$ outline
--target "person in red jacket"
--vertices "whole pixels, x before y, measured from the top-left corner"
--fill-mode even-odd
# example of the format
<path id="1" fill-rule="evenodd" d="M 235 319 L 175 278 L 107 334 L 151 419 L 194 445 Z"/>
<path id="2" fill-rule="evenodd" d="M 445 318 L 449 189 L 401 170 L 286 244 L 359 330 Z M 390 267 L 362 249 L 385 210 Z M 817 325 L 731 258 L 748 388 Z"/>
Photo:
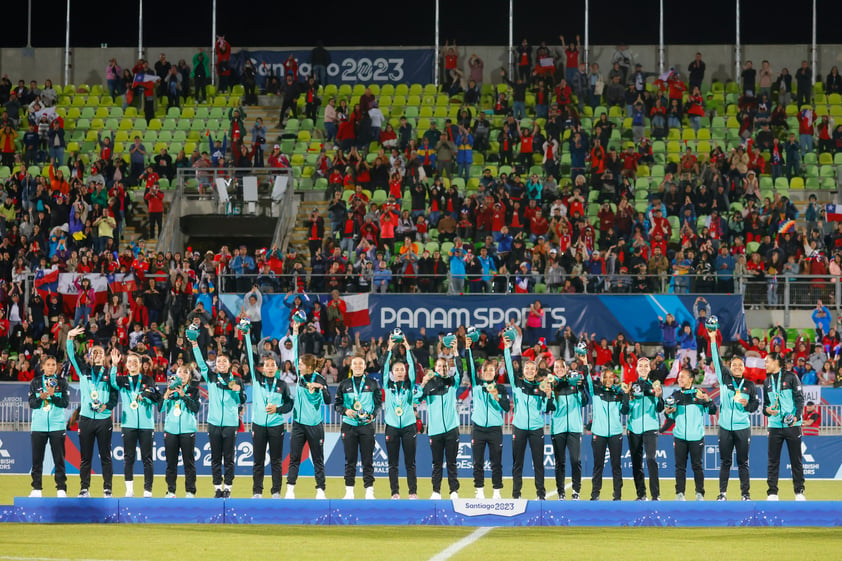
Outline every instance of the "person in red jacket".
<path id="1" fill-rule="evenodd" d="M 219 79 L 219 91 L 223 92 L 227 91 L 231 74 L 230 62 L 231 50 L 230 43 L 226 41 L 225 36 L 217 36 L 216 42 L 214 48 L 216 59 L 216 68 Z"/>
<path id="2" fill-rule="evenodd" d="M 813 145 L 814 127 L 817 116 L 814 110 L 808 107 L 804 107 L 798 114 L 799 129 L 801 153 L 803 155 L 813 151 Z"/>
<path id="3" fill-rule="evenodd" d="M 148 234 L 150 239 L 156 238 L 156 225 L 158 234 L 160 235 L 162 226 L 162 219 L 164 208 L 163 204 L 164 194 L 160 190 L 157 183 L 153 183 L 148 189 L 144 197 L 147 202 L 149 219 L 149 230 Z"/>
<path id="4" fill-rule="evenodd" d="M 802 434 L 806 436 L 818 436 L 821 423 L 821 414 L 813 401 L 806 402 L 802 417 Z"/>

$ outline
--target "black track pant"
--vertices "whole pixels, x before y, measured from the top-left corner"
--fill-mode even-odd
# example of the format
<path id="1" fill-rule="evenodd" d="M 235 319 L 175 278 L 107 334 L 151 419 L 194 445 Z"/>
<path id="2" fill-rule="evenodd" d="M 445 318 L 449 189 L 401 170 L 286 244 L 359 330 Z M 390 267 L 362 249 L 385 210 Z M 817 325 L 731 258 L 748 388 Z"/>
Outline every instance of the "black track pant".
<path id="1" fill-rule="evenodd" d="M 655 498 L 660 496 L 660 489 L 658 465 L 656 456 L 658 436 L 656 429 L 639 434 L 628 432 L 629 449 L 631 457 L 633 477 L 638 499 L 646 496 L 646 487 L 643 466 L 643 458 L 645 450 L 647 468 L 649 476 L 649 484 L 651 496 Z"/>
<path id="2" fill-rule="evenodd" d="M 112 443 L 113 423 L 111 418 L 93 420 L 86 417 L 79 417 L 80 463 L 80 488 L 86 490 L 90 488 L 91 474 L 94 445 L 96 441 L 102 467 L 103 485 L 104 490 L 112 490 L 113 471 L 111 447 Z"/>
<path id="3" fill-rule="evenodd" d="M 472 435 L 473 469 L 474 488 L 484 488 L 485 465 L 485 449 L 487 446 L 492 475 L 492 483 L 493 489 L 502 489 L 503 485 L 502 455 L 503 447 L 503 440 L 502 427 L 481 427 L 473 424 Z"/>
<path id="4" fill-rule="evenodd" d="M 185 484 L 185 492 L 196 494 L 196 472 L 194 456 L 196 433 L 176 434 L 165 433 L 164 439 L 166 462 L 166 471 L 165 475 L 168 492 L 175 493 L 178 468 L 178 461 L 180 452 L 184 468 Z"/>
<path id="5" fill-rule="evenodd" d="M 613 480 L 613 499 L 620 500 L 622 496 L 622 488 L 623 482 L 621 462 L 622 446 L 622 435 L 617 435 L 606 437 L 594 435 L 592 445 L 594 464 L 592 476 L 592 499 L 598 499 L 601 491 L 605 461 L 606 449 L 610 454 L 610 458 Z"/>
<path id="6" fill-rule="evenodd" d="M 456 464 L 456 458 L 458 454 L 459 442 L 459 436 L 458 427 L 444 433 L 430 436 L 430 442 L 432 458 L 432 482 L 433 492 L 440 493 L 443 474 L 443 463 L 446 458 L 446 466 L 448 478 L 449 490 L 452 493 L 458 491 L 460 486 L 458 478 L 458 472 Z"/>
<path id="7" fill-rule="evenodd" d="M 719 445 L 721 462 L 719 480 L 719 489 L 722 494 L 726 493 L 729 480 L 733 453 L 736 449 L 736 457 L 739 474 L 741 495 L 750 495 L 750 480 L 749 453 L 751 429 L 746 428 L 739 430 L 719 430 Z"/>
<path id="8" fill-rule="evenodd" d="M 522 477 L 527 443 L 530 448 L 533 464 L 535 486 L 538 499 L 545 498 L 544 471 L 543 461 L 544 455 L 544 436 L 543 429 L 524 430 L 512 427 L 512 448 L 513 458 L 512 473 L 513 485 L 512 496 L 516 499 L 520 498 L 522 489 Z"/>
<path id="9" fill-rule="evenodd" d="M 689 441 L 678 438 L 674 438 L 676 493 L 684 493 L 686 485 L 686 475 L 687 459 L 689 454 L 695 484 L 695 492 L 704 495 L 704 475 L 703 464 L 704 440 Z"/>
<path id="10" fill-rule="evenodd" d="M 152 492 L 154 473 L 153 450 L 153 429 L 122 428 L 122 433 L 124 452 L 124 473 L 125 481 L 133 481 L 134 475 L 134 464 L 136 460 L 136 448 L 139 444 L 140 448 L 144 479 L 144 491 Z"/>
<path id="11" fill-rule="evenodd" d="M 417 482 L 415 458 L 416 454 L 416 444 L 417 428 L 415 423 L 403 428 L 398 428 L 386 425 L 385 433 L 388 461 L 388 469 L 390 485 L 392 495 L 399 494 L 399 468 L 400 450 L 403 449 L 408 489 L 408 494 L 417 494 Z"/>
<path id="12" fill-rule="evenodd" d="M 38 431 L 31 433 L 32 463 L 31 473 L 33 490 L 42 490 L 42 480 L 43 464 L 47 445 L 49 444 L 53 457 L 55 465 L 55 481 L 57 490 L 66 490 L 65 449 L 65 430 L 59 431 L 42 432 Z"/>
<path id="13" fill-rule="evenodd" d="M 290 458 L 287 479 L 288 485 L 296 485 L 305 443 L 309 445 L 310 457 L 314 466 L 315 483 L 317 489 L 325 490 L 324 451 L 324 424 L 306 425 L 297 422 L 292 424 L 290 443 Z"/>
<path id="14" fill-rule="evenodd" d="M 231 426 L 221 427 L 213 425 L 208 425 L 208 429 L 209 441 L 211 449 L 211 459 L 212 481 L 214 486 L 223 484 L 223 459 L 225 475 L 224 478 L 224 483 L 229 486 L 233 483 L 235 472 L 235 451 L 236 435 L 238 427 Z"/>
<path id="15" fill-rule="evenodd" d="M 345 454 L 345 486 L 352 487 L 355 483 L 358 450 L 362 466 L 364 487 L 372 487 L 374 483 L 373 453 L 375 446 L 374 428 L 373 424 L 354 426 L 342 422 L 341 431 Z"/>
<path id="16" fill-rule="evenodd" d="M 252 430 L 254 454 L 253 475 L 253 494 L 259 494 L 263 493 L 264 473 L 267 445 L 269 450 L 272 483 L 271 490 L 273 494 L 280 492 L 283 479 L 283 448 L 285 428 L 283 424 L 277 426 L 267 427 L 252 423 Z"/>
<path id="17" fill-rule="evenodd" d="M 581 489 L 581 477 L 582 473 L 581 458 L 581 433 L 575 432 L 564 432 L 552 435 L 552 439 L 555 461 L 555 476 L 557 492 L 560 498 L 565 495 L 566 453 L 569 454 L 571 466 L 572 486 L 573 492 L 578 494 Z"/>
<path id="18" fill-rule="evenodd" d="M 768 469 L 767 474 L 768 494 L 778 494 L 778 485 L 781 449 L 785 442 L 788 450 L 792 474 L 792 480 L 795 493 L 803 493 L 805 488 L 801 450 L 801 427 L 788 427 L 783 429 L 770 428 L 768 439 Z"/>

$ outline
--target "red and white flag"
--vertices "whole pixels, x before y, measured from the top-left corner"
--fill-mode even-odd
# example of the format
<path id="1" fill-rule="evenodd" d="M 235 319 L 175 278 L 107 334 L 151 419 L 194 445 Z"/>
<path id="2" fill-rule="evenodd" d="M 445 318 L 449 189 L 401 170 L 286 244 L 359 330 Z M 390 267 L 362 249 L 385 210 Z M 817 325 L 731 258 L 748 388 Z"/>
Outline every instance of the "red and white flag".
<path id="1" fill-rule="evenodd" d="M 352 328 L 356 328 L 365 327 L 370 325 L 369 302 L 369 294 L 346 295 L 343 299 L 346 305 L 346 310 L 345 319 L 347 327 Z"/>
<path id="2" fill-rule="evenodd" d="M 765 360 L 758 356 L 745 356 L 745 364 L 746 368 L 743 376 L 750 381 L 761 384 L 765 381 L 766 373 Z"/>

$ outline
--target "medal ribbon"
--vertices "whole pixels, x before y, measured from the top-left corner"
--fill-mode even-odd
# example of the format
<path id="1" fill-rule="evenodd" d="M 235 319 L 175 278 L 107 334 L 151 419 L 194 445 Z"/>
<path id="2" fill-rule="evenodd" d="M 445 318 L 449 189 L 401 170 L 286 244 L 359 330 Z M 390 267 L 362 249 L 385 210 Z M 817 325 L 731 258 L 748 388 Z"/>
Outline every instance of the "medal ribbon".
<path id="1" fill-rule="evenodd" d="M 354 391 L 355 401 L 361 402 L 361 393 L 364 386 L 364 376 L 361 376 L 361 382 L 359 390 L 356 385 L 355 379 L 356 377 L 352 375 L 351 379 L 353 391 Z"/>
<path id="2" fill-rule="evenodd" d="M 136 399 L 136 394 L 139 394 L 139 390 L 141 386 L 141 377 L 142 376 L 138 375 L 137 380 L 137 384 L 132 383 L 132 376 L 129 376 L 129 385 L 131 393 L 135 396 L 134 398 Z"/>

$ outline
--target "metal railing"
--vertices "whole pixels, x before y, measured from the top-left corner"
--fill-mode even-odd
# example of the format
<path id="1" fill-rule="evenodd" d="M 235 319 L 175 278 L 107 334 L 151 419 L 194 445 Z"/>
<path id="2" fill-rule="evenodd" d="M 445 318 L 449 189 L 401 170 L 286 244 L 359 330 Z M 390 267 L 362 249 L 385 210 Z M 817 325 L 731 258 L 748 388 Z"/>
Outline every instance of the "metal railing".
<path id="1" fill-rule="evenodd" d="M 13 401 L 0 403 L 0 430 L 19 431 L 29 431 L 31 418 L 31 409 L 26 401 Z M 815 407 L 821 416 L 820 435 L 842 435 L 842 405 L 832 404 L 820 404 Z M 341 414 L 331 405 L 323 405 L 322 414 L 327 432 L 339 432 L 341 424 Z M 469 402 L 461 402 L 457 405 L 460 422 L 460 432 L 471 432 L 471 408 Z M 763 434 L 767 428 L 767 418 L 758 410 L 750 415 L 751 426 L 754 434 Z M 200 430 L 207 430 L 208 402 L 202 399 L 197 418 Z M 706 430 L 708 434 L 716 434 L 718 430 L 717 416 L 706 416 Z M 243 408 L 242 417 L 247 431 L 251 426 L 251 403 L 247 403 Z M 165 414 L 156 410 L 154 414 L 156 430 L 163 431 Z M 384 414 L 380 412 L 375 421 L 375 430 L 382 433 L 385 429 Z M 426 427 L 427 421 L 426 405 L 420 404 L 417 413 Z M 119 403 L 114 411 L 115 427 L 119 429 L 122 409 Z M 504 432 L 511 432 L 512 413 L 504 417 Z M 588 420 L 591 416 L 591 407 L 587 406 L 584 412 L 584 418 Z M 550 432 L 549 416 L 545 416 L 545 431 Z M 75 409 L 80 403 L 70 403 L 68 411 Z"/>
<path id="2" fill-rule="evenodd" d="M 842 278 L 834 276 L 781 276 L 763 281 L 725 280 L 699 275 L 678 275 L 580 274 L 583 293 L 599 294 L 671 293 L 680 294 L 698 294 L 735 293 L 745 295 L 745 305 L 777 309 L 807 309 L 815 307 L 818 298 L 828 306 L 842 312 Z M 456 277 L 448 273 L 433 275 L 391 273 L 387 293 L 416 291 L 434 293 L 494 293 L 499 294 L 516 292 L 516 282 L 528 278 L 527 288 L 530 293 L 559 293 L 564 291 L 564 280 L 574 278 L 569 275 L 562 276 L 559 282 L 548 284 L 546 274 L 532 274 L 492 273 L 486 281 L 469 275 Z M 306 274 L 305 286 L 312 292 L 324 290 L 328 281 L 340 280 L 339 292 L 375 291 L 372 278 L 360 286 L 359 279 L 366 270 L 356 269 L 350 261 L 345 274 Z M 249 286 L 263 281 L 268 289 L 277 284 L 279 291 L 285 292 L 287 287 L 292 287 L 299 275 L 269 274 L 234 274 L 229 272 L 221 275 L 223 279 L 250 279 Z M 385 255 L 384 260 L 389 261 L 390 257 Z"/>

